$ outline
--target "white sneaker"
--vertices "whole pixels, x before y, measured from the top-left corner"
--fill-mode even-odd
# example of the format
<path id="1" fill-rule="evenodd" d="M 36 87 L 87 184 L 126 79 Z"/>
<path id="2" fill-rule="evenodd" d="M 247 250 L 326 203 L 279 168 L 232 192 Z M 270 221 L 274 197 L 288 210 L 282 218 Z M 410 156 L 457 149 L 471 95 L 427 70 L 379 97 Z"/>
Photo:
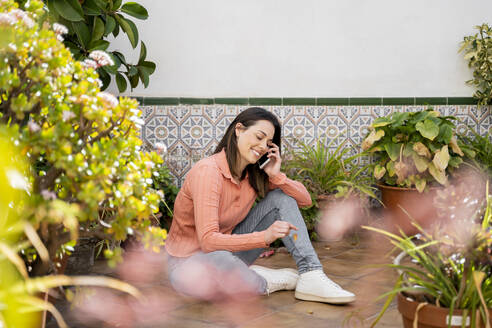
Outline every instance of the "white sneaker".
<path id="1" fill-rule="evenodd" d="M 354 294 L 343 289 L 337 284 L 328 278 L 322 270 L 312 270 L 304 273 L 300 275 L 296 286 L 295 297 L 302 300 L 322 302 L 336 304 L 343 304 L 353 302 L 356 298 Z"/>
<path id="2" fill-rule="evenodd" d="M 256 265 L 251 265 L 249 268 L 256 272 L 256 273 L 264 278 L 267 282 L 267 293 L 269 294 L 281 290 L 295 290 L 296 286 L 299 276 L 297 270 L 289 268 L 273 269 Z"/>

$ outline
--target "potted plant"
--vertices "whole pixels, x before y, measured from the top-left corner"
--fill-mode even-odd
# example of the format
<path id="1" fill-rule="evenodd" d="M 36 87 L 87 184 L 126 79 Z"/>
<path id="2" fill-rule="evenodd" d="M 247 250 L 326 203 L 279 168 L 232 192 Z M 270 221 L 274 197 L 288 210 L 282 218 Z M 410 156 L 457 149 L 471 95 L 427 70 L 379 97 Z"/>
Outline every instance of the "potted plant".
<path id="1" fill-rule="evenodd" d="M 492 210 L 492 197 L 489 192 L 487 183 L 486 191 L 476 188 L 474 184 L 476 178 L 467 178 L 459 184 L 446 189 L 440 193 L 441 203 L 440 210 L 451 218 L 446 224 L 439 224 L 426 231 L 418 226 L 422 234 L 412 237 L 394 234 L 377 228 L 369 227 L 364 228 L 386 235 L 401 252 L 389 266 L 397 270 L 400 275 L 393 289 L 384 295 L 387 299 L 382 310 L 371 326 L 374 327 L 395 297 L 406 328 L 417 327 L 431 328 L 436 327 L 491 327 L 492 323 Z M 459 198 L 464 206 L 456 207 L 450 206 Z"/>
<path id="2" fill-rule="evenodd" d="M 425 226 L 425 220 L 435 217 L 432 207 L 420 206 L 424 202 L 432 202 L 437 186 L 444 186 L 448 184 L 448 175 L 463 162 L 464 151 L 454 133 L 455 125 L 453 121 L 457 119 L 452 116 L 441 116 L 439 112 L 430 108 L 424 111 L 414 112 L 395 112 L 391 116 L 377 118 L 370 127 L 370 131 L 362 143 L 362 149 L 372 154 L 375 158 L 374 177 L 379 181 L 378 185 L 382 194 L 382 201 L 394 220 L 396 226 L 400 226 L 407 233 L 416 232 L 414 227 L 410 225 L 408 220 L 409 216 Z M 425 196 L 420 195 L 425 192 Z"/>
<path id="3" fill-rule="evenodd" d="M 301 182 L 305 185 L 311 196 L 313 204 L 310 208 L 301 210 L 311 235 L 315 236 L 314 229 L 317 219 L 319 210 L 327 207 L 333 201 L 339 199 L 346 199 L 354 196 L 362 198 L 362 204 L 367 204 L 369 198 L 378 199 L 374 192 L 377 189 L 373 187 L 374 180 L 368 172 L 371 165 L 369 164 L 361 166 L 355 165 L 353 162 L 367 154 L 363 153 L 358 153 L 354 155 L 349 155 L 350 148 L 347 147 L 343 148 L 341 143 L 335 150 L 330 151 L 330 146 L 338 139 L 333 139 L 327 146 L 324 140 L 316 140 L 314 147 L 298 140 L 294 141 L 300 146 L 300 150 L 289 149 L 286 159 L 283 163 L 286 174 L 291 178 Z"/>

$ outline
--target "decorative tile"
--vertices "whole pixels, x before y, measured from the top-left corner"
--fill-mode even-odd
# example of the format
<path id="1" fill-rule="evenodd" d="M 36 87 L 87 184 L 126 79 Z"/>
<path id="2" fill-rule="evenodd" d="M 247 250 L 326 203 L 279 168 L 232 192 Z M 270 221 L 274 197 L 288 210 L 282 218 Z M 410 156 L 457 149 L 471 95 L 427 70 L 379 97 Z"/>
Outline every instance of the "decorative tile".
<path id="1" fill-rule="evenodd" d="M 274 113 L 280 121 L 282 125 L 293 113 L 294 107 L 288 106 L 290 107 L 284 106 L 272 106 L 274 107 L 270 107 L 270 109 L 265 107 L 265 109 L 268 109 Z"/>
<path id="2" fill-rule="evenodd" d="M 389 115 L 394 112 L 415 112 L 432 107 L 443 115 L 453 115 L 461 121 L 457 125 L 458 132 L 467 132 L 466 124 L 470 126 L 482 135 L 492 132 L 492 119 L 490 106 L 479 108 L 473 104 L 453 105 L 442 104 L 442 99 L 430 98 L 435 104 L 430 106 L 425 104 L 413 105 L 401 105 L 399 100 L 376 105 L 329 105 L 279 105 L 277 98 L 262 102 L 262 107 L 276 114 L 283 127 L 283 143 L 298 149 L 298 145 L 293 142 L 294 137 L 312 145 L 320 138 L 326 138 L 325 143 L 333 141 L 330 147 L 334 149 L 341 144 L 345 147 L 350 147 L 348 154 L 358 153 L 362 140 L 368 132 L 368 128 L 375 118 Z M 157 142 L 163 142 L 168 148 L 167 163 L 179 186 L 189 169 L 200 159 L 211 155 L 231 122 L 239 113 L 250 106 L 245 104 L 196 104 L 162 105 L 144 101 L 148 105 L 140 106 L 145 120 L 145 125 L 141 132 L 143 140 L 153 145 Z M 360 158 L 357 164 L 369 164 L 370 158 Z"/>
<path id="3" fill-rule="evenodd" d="M 202 116 L 196 116 L 194 115 L 187 118 L 180 127 L 180 139 L 188 146 L 193 149 L 202 149 L 210 143 L 214 137 L 214 129 L 213 125 L 206 117 Z"/>
<path id="4" fill-rule="evenodd" d="M 313 122 L 307 116 L 303 115 L 296 115 L 291 117 L 283 123 L 283 136 L 287 138 L 292 138 L 302 140 L 308 144 L 313 144 L 315 137 L 315 126 Z"/>
<path id="5" fill-rule="evenodd" d="M 326 139 L 326 144 L 330 143 L 334 139 L 338 139 L 333 142 L 331 148 L 335 149 L 343 140 L 347 139 L 348 135 L 348 125 L 341 117 L 333 115 L 327 115 L 321 119 L 316 127 L 316 138 L 322 139 Z"/>
<path id="6" fill-rule="evenodd" d="M 168 149 L 180 138 L 178 126 L 171 117 L 167 116 L 153 116 L 148 120 L 146 121 L 145 125 L 142 130 L 142 134 L 143 140 L 150 144 L 154 146 L 158 142 L 165 144 Z"/>
<path id="7" fill-rule="evenodd" d="M 172 116 L 177 122 L 181 123 L 189 116 L 191 111 L 190 108 L 191 107 L 181 106 L 178 106 L 174 107 L 170 107 L 168 111 L 170 116 Z"/>

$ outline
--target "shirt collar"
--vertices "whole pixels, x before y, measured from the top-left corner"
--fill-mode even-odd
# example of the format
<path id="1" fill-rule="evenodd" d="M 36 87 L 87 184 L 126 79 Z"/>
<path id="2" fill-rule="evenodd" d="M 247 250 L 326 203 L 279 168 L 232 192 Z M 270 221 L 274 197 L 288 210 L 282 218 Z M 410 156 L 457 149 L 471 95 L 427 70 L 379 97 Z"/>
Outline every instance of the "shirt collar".
<path id="1" fill-rule="evenodd" d="M 225 148 L 224 147 L 220 152 L 215 155 L 215 160 L 217 164 L 220 171 L 224 177 L 230 179 L 233 183 L 237 183 L 236 182 L 233 178 L 227 161 L 225 150 Z M 246 173 L 245 179 L 249 178 L 248 177 L 248 173 Z"/>

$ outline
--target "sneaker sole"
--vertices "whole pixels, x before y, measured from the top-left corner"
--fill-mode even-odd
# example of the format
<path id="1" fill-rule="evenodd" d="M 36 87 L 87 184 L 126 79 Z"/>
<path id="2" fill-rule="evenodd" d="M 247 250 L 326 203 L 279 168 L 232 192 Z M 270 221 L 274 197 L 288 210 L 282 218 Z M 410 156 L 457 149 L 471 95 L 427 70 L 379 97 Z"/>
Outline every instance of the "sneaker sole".
<path id="1" fill-rule="evenodd" d="M 295 294 L 295 298 L 298 299 L 308 301 L 322 302 L 326 303 L 337 304 L 345 304 L 349 303 L 354 302 L 356 298 L 355 296 L 337 297 L 322 297 L 310 294 L 303 293 L 296 290 Z"/>

